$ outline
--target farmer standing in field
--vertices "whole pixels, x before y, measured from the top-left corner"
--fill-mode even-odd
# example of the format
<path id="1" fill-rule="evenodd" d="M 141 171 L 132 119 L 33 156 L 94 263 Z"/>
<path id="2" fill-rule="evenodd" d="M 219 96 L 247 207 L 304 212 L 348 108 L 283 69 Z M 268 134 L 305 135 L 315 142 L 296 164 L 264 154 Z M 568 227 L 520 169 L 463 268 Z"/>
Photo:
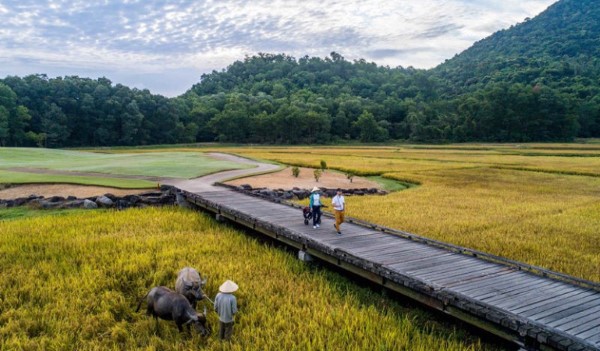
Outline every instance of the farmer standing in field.
<path id="1" fill-rule="evenodd" d="M 334 225 L 337 231 L 337 235 L 341 235 L 341 231 L 340 226 L 344 222 L 345 200 L 343 195 L 341 189 L 338 188 L 335 196 L 333 197 L 332 202 L 335 214 L 335 219 L 336 221 Z"/>
<path id="2" fill-rule="evenodd" d="M 320 227 L 321 213 L 321 196 L 319 192 L 321 190 L 317 187 L 314 187 L 311 192 L 309 204 L 313 217 L 313 228 L 316 229 Z"/>
<path id="3" fill-rule="evenodd" d="M 226 280 L 219 288 L 219 293 L 215 296 L 214 306 L 215 310 L 219 316 L 220 325 L 219 336 L 221 340 L 230 340 L 233 330 L 234 320 L 234 316 L 237 312 L 237 301 L 233 293 L 238 290 L 238 285 L 230 280 Z"/>

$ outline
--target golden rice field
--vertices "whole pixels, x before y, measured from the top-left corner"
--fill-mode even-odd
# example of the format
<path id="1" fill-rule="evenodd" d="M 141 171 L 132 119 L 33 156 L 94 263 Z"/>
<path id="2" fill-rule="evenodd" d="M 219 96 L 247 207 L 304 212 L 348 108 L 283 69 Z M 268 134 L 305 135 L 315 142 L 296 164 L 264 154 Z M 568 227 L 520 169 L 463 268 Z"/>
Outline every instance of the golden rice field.
<path id="1" fill-rule="evenodd" d="M 494 145 L 484 144 L 457 146 L 339 147 L 310 147 L 232 148 L 219 150 L 299 166 L 319 167 L 320 160 L 325 160 L 330 168 L 365 175 L 376 175 L 416 183 L 420 186 L 381 197 L 353 197 L 348 199 L 348 215 L 439 240 L 483 251 L 594 281 L 600 282 L 600 144 L 533 144 L 524 146 Z M 563 151 L 569 156 L 556 156 Z"/>
<path id="2" fill-rule="evenodd" d="M 499 348 L 463 331 L 456 330 L 432 315 L 398 303 L 327 270 L 301 263 L 292 254 L 269 246 L 197 212 L 171 208 L 142 210 L 71 212 L 0 221 L 0 268 L 0 350 L 267 350 L 493 350 Z M 224 279 L 232 279 L 241 286 L 237 294 L 240 309 L 232 343 L 222 343 L 213 335 L 207 338 L 179 333 L 172 322 L 161 321 L 157 332 L 153 319 L 135 311 L 138 300 L 153 286 L 162 285 L 173 287 L 177 270 L 187 265 L 195 267 L 208 277 L 206 292 L 213 297 Z M 217 324 L 216 314 L 209 313 L 209 322 L 215 331 Z M 366 206 L 352 200 L 353 207 Z"/>

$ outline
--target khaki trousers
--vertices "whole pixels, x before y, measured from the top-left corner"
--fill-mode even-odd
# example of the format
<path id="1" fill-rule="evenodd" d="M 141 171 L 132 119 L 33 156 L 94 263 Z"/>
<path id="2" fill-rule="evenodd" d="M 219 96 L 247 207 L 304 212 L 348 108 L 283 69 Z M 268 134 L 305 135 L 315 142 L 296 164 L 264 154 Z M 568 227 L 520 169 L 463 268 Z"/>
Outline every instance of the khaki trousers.
<path id="1" fill-rule="evenodd" d="M 342 211 L 334 210 L 335 214 L 335 221 L 336 219 L 335 227 L 338 232 L 340 231 L 340 226 L 344 221 L 344 211 Z"/>

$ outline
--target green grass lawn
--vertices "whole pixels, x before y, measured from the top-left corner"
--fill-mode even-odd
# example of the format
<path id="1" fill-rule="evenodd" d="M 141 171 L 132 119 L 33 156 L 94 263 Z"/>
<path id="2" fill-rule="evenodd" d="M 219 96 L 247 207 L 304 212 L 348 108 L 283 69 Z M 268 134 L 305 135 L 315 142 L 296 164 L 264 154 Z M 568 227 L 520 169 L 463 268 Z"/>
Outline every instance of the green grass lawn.
<path id="1" fill-rule="evenodd" d="M 399 191 L 404 190 L 411 187 L 416 185 L 414 185 L 389 178 L 385 178 L 381 176 L 368 176 L 367 179 L 374 181 L 380 184 L 383 188 L 385 190 L 389 192 Z"/>
<path id="2" fill-rule="evenodd" d="M 63 209 L 39 210 L 32 209 L 28 207 L 20 206 L 22 207 L 4 208 L 0 208 L 0 221 L 14 220 L 37 217 L 50 216 L 57 216 L 82 212 L 89 210 L 81 209 Z"/>
<path id="3" fill-rule="evenodd" d="M 198 152 L 170 152 L 148 153 L 102 153 L 62 150 L 30 148 L 0 148 L 0 169 L 14 168 L 18 167 L 81 172 L 94 172 L 118 175 L 133 175 L 178 178 L 193 178 L 225 170 L 247 168 L 248 166 L 226 161 L 216 160 Z"/>
<path id="4" fill-rule="evenodd" d="M 156 188 L 158 183 L 145 180 L 95 177 L 60 175 L 41 174 L 31 173 L 7 171 L 0 169 L 0 184 L 21 184 L 44 183 L 52 184 L 57 183 L 88 185 L 101 186 L 126 189 L 137 189 Z"/>

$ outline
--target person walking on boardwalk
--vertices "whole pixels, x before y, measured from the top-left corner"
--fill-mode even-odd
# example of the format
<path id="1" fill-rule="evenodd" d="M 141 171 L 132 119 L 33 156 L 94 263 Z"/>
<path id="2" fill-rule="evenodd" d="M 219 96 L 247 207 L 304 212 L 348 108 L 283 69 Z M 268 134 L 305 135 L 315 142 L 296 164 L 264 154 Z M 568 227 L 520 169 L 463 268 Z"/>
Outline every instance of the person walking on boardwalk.
<path id="1" fill-rule="evenodd" d="M 234 316 L 237 312 L 237 301 L 233 293 L 238 290 L 238 285 L 230 280 L 226 280 L 219 288 L 219 293 L 215 296 L 214 306 L 215 310 L 219 316 L 220 325 L 219 336 L 221 340 L 230 340 L 233 330 L 234 320 Z"/>
<path id="2" fill-rule="evenodd" d="M 311 192 L 309 204 L 312 213 L 313 219 L 313 228 L 315 229 L 320 227 L 321 217 L 321 199 L 320 190 L 318 187 L 314 187 Z"/>
<path id="3" fill-rule="evenodd" d="M 345 200 L 343 195 L 341 189 L 338 188 L 335 196 L 333 197 L 332 202 L 335 214 L 335 222 L 334 226 L 336 229 L 338 235 L 341 235 L 341 230 L 340 225 L 344 222 Z"/>

